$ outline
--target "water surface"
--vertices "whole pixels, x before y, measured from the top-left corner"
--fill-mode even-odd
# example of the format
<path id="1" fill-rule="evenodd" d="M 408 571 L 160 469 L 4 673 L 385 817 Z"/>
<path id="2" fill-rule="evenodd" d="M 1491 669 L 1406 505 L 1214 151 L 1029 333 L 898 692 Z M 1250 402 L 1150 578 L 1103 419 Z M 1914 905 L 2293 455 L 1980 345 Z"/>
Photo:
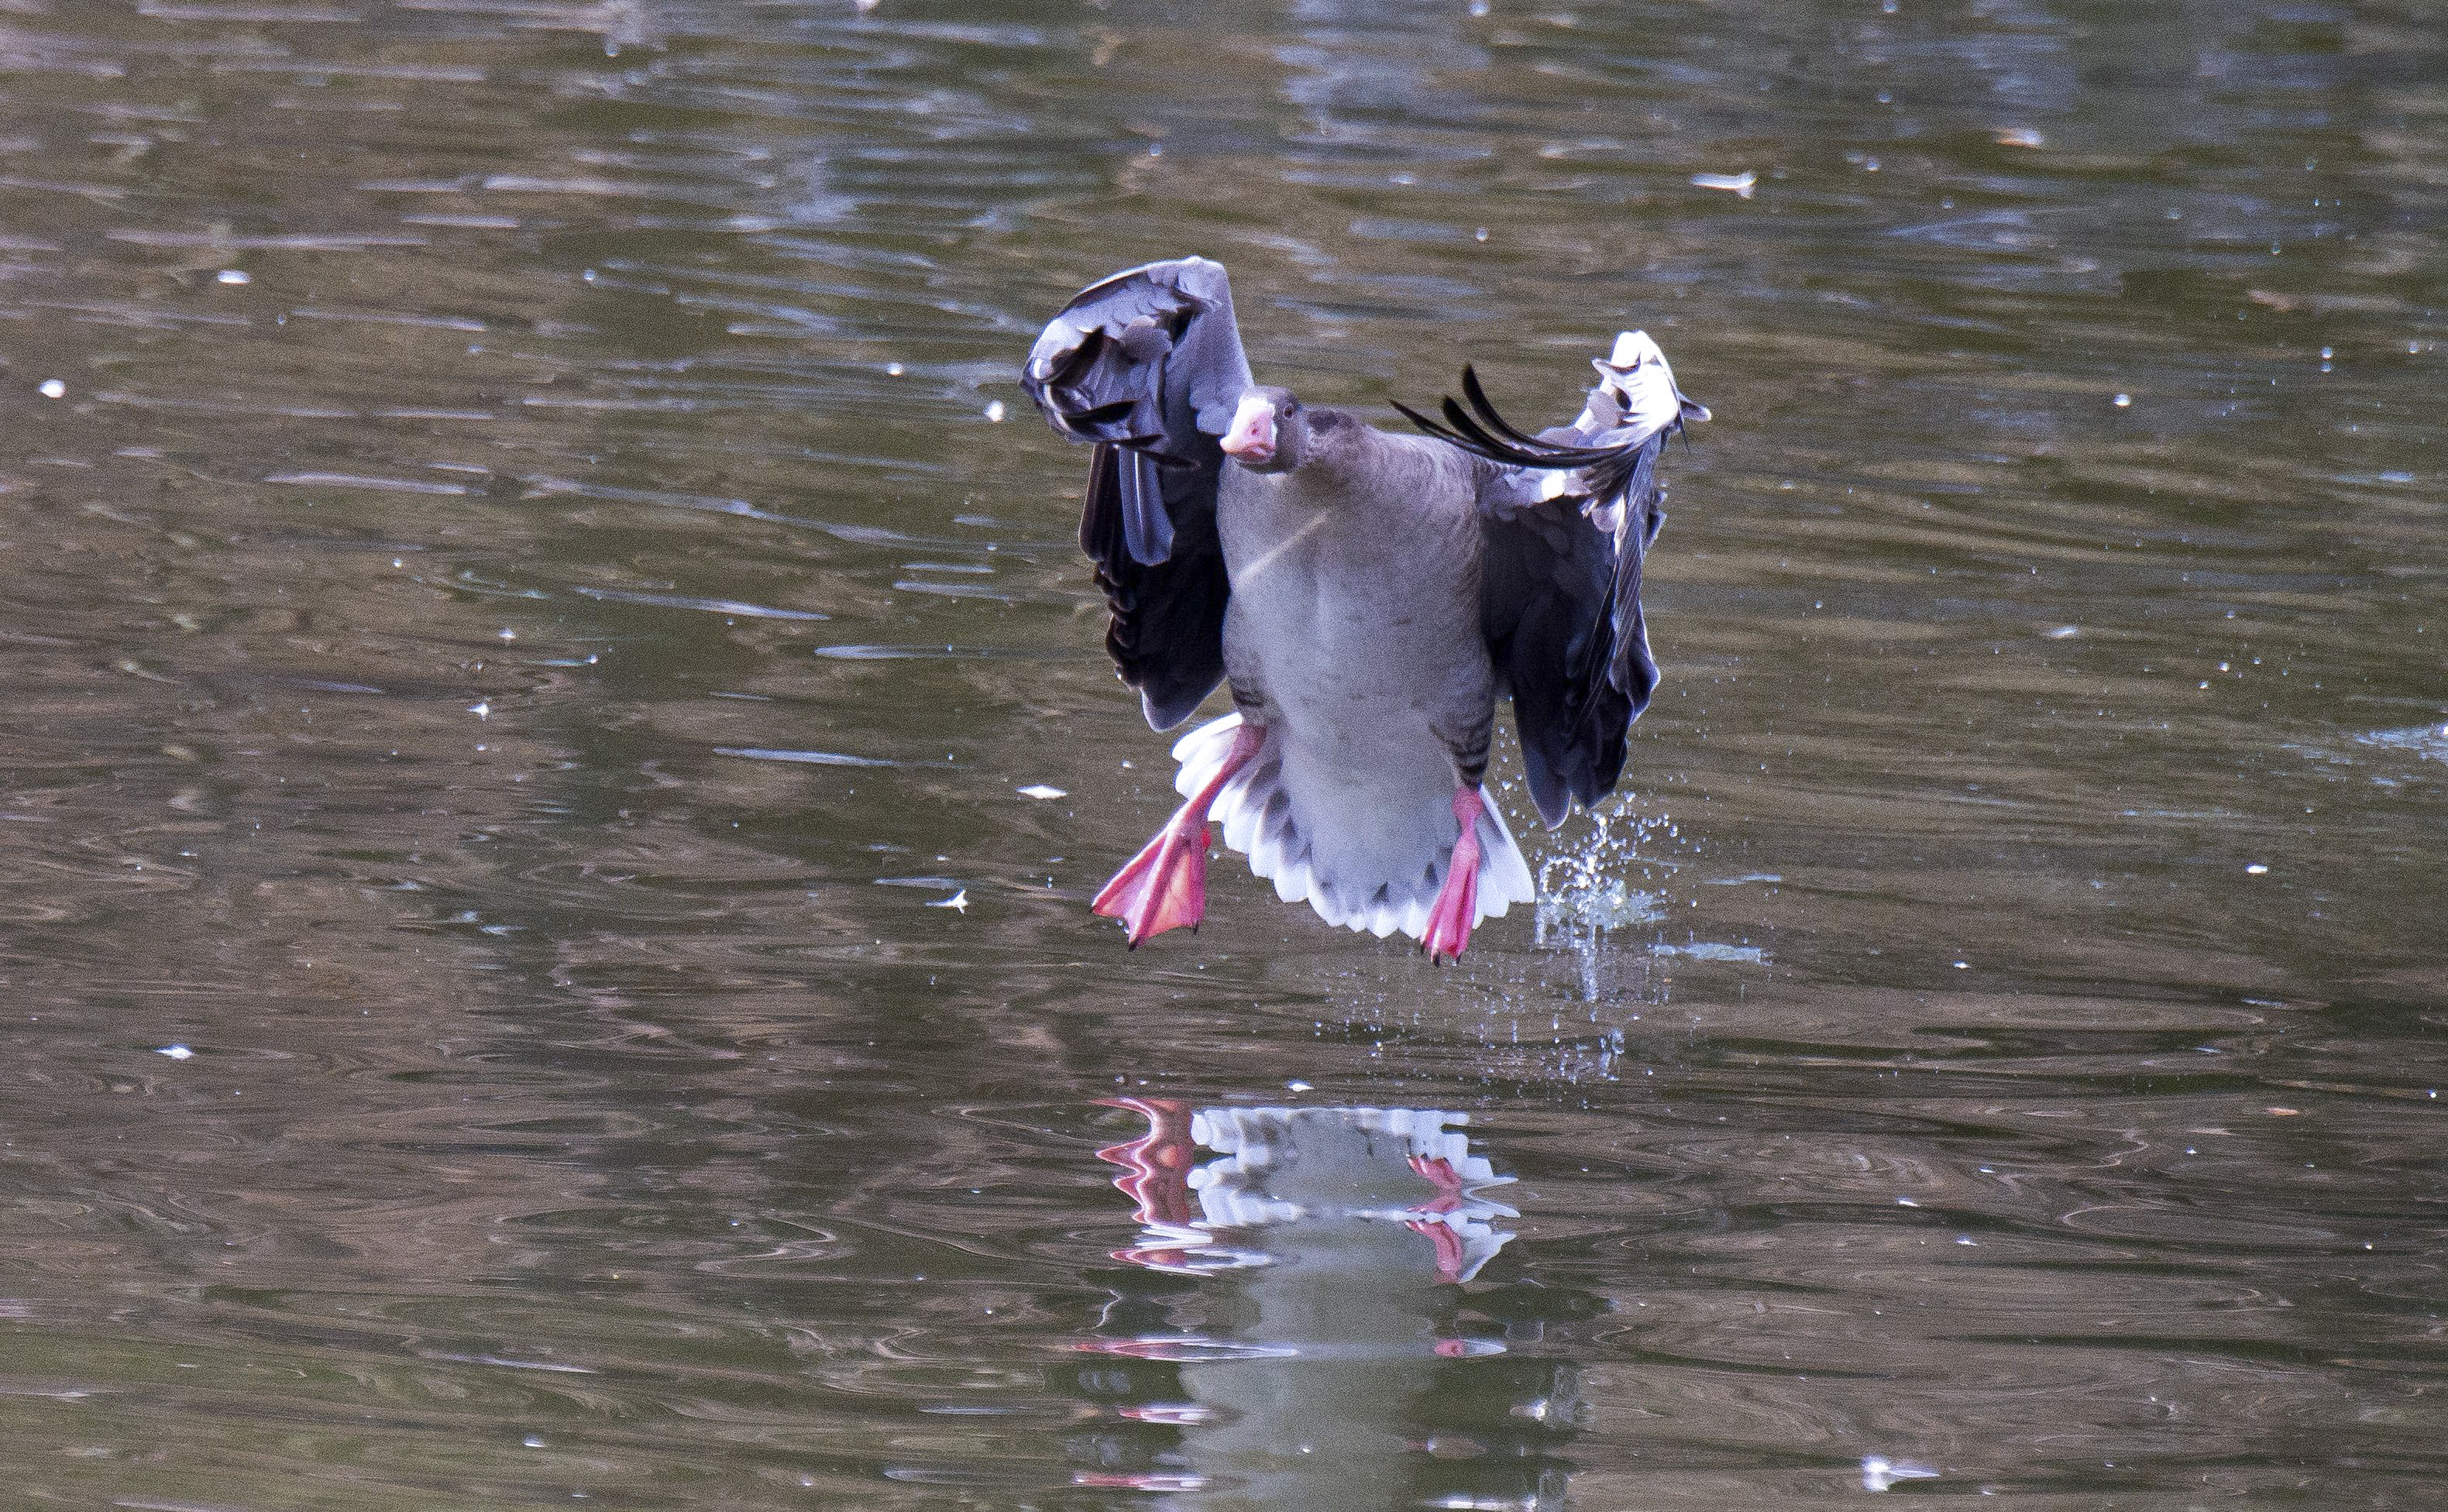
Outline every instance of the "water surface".
<path id="1" fill-rule="evenodd" d="M 2441 542 L 2448 42 L 2421 5 L 1945 0 L 1559 7 L 1310 0 L 1037 5 L 18 0 L 0 10 L 0 590 L 11 707 L 0 733 L 0 1468 L 28 1505 L 191 1507 L 1695 1508 L 1994 1495 L 2027 1507 L 2436 1506 L 2445 1471 L 2448 566 Z M 1610 812 L 1533 841 L 1548 905 L 1482 930 L 1459 970 L 1322 927 L 1224 863 L 1208 928 L 1128 953 L 1085 899 L 1163 817 L 1170 766 L 1100 654 L 1100 608 L 1070 537 L 1084 461 L 1028 415 L 1014 366 L 1047 312 L 1114 267 L 1195 250 L 1227 261 L 1260 372 L 1370 413 L 1444 392 L 1464 359 L 1526 413 L 1565 411 L 1616 329 L 1647 327 L 1719 418 L 1673 458 L 1671 519 L 1649 571 L 1663 684 Z"/>

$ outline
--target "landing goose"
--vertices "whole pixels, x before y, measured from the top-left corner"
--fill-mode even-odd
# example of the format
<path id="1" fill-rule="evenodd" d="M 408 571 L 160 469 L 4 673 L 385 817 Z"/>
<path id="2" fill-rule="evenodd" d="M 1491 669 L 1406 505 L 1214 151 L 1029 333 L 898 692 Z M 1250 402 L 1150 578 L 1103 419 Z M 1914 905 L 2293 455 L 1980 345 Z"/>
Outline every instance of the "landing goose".
<path id="1" fill-rule="evenodd" d="M 1497 699 L 1512 698 L 1532 800 L 1550 827 L 1612 792 L 1625 758 L 1627 731 L 1658 680 L 1638 601 L 1643 557 L 1664 519 L 1658 464 L 1667 437 L 1709 411 L 1681 395 L 1658 346 L 1640 331 L 1619 335 L 1578 419 L 1532 436 L 1501 417 L 1469 367 L 1437 420 L 1396 406 L 1423 434 L 1393 434 L 1254 381 L 1239 338 L 1225 268 L 1196 256 L 1119 272 L 1075 297 L 1042 331 L 1023 369 L 1023 385 L 1059 433 L 1094 444 L 1080 537 L 1110 605 L 1107 649 L 1157 731 L 1177 727 L 1224 680 L 1235 707 L 1174 746 L 1182 808 L 1096 897 L 1094 911 L 1123 922 L 1130 945 L 1203 918 L 1210 820 L 1286 902 L 1307 901 L 1328 924 L 1415 938 L 1432 958 L 1460 957 L 1476 924 L 1536 897 L 1528 865 L 1482 784 Z"/>

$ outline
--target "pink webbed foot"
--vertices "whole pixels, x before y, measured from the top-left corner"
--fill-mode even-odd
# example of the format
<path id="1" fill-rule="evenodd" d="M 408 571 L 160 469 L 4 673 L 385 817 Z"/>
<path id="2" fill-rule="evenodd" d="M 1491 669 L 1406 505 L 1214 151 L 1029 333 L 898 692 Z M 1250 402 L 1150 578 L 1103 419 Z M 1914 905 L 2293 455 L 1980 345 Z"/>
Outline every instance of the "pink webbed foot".
<path id="1" fill-rule="evenodd" d="M 1460 833 L 1448 865 L 1447 874 L 1430 912 L 1421 945 L 1433 961 L 1460 958 L 1468 945 L 1472 926 L 1477 917 L 1477 875 L 1482 852 L 1475 828 L 1484 807 L 1476 786 L 1457 788 L 1452 810 L 1460 825 Z"/>
<path id="2" fill-rule="evenodd" d="M 1175 928 L 1198 924 L 1203 918 L 1205 868 L 1211 843 L 1204 806 L 1185 806 L 1145 847 L 1106 884 L 1092 903 L 1093 913 L 1123 922 L 1133 949 L 1145 939 Z"/>
<path id="3" fill-rule="evenodd" d="M 1234 744 L 1218 772 L 1173 815 L 1164 828 L 1102 888 L 1092 903 L 1093 913 L 1123 922 L 1130 947 L 1171 928 L 1200 924 L 1204 914 L 1206 861 L 1212 845 L 1207 817 L 1214 798 L 1231 777 L 1256 754 L 1264 733 L 1246 724 L 1235 732 Z"/>

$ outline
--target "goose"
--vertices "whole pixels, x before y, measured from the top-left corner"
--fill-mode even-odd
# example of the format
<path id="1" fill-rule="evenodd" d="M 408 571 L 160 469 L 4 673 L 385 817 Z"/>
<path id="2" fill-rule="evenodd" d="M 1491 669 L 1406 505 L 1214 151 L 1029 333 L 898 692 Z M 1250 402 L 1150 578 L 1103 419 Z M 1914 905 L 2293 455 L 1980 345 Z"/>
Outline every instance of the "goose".
<path id="1" fill-rule="evenodd" d="M 1287 904 L 1306 901 L 1328 925 L 1413 938 L 1435 962 L 1461 958 L 1475 926 L 1536 896 L 1529 866 L 1484 784 L 1497 701 L 1511 699 L 1532 802 L 1550 828 L 1612 793 L 1625 761 L 1627 734 L 1659 679 L 1640 607 L 1641 565 L 1663 522 L 1662 451 L 1667 438 L 1710 411 L 1682 395 L 1658 344 L 1639 330 L 1618 335 L 1577 419 L 1533 436 L 1501 416 L 1470 366 L 1436 418 L 1395 405 L 1418 433 L 1392 433 L 1252 377 L 1222 264 L 1189 256 L 1125 270 L 1083 289 L 1044 326 L 1023 369 L 1023 387 L 1059 434 L 1092 445 L 1080 538 L 1110 609 L 1105 647 L 1155 731 L 1175 730 L 1225 682 L 1234 712 L 1196 727 L 1173 747 L 1183 805 L 1094 898 L 1093 912 L 1122 922 L 1129 946 L 1203 920 L 1211 821 Z"/>

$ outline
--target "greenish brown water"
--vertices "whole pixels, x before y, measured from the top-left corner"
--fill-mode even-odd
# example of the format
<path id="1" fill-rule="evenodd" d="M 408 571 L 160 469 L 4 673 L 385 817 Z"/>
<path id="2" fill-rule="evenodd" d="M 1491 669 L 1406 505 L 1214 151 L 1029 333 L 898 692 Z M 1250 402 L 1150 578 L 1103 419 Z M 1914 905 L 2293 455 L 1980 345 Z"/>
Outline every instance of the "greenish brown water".
<path id="1" fill-rule="evenodd" d="M 2448 581 L 2440 410 L 2448 390 L 2448 35 L 2430 6 L 1979 0 L 1553 8 L 1316 0 L 1195 6 L 489 0 L 9 0 L 0 14 L 0 1464 L 11 1505 L 189 1509 L 617 1507 L 1708 1509 L 1909 1496 L 2040 1508 L 2438 1507 L 2448 1445 Z M 1613 813 L 1536 840 L 1547 917 L 1490 925 L 1459 970 L 1324 928 L 1222 862 L 1208 928 L 1128 954 L 1085 899 L 1163 816 L 1170 765 L 1099 653 L 1100 611 L 1069 535 L 1085 460 L 1027 415 L 1014 367 L 1047 312 L 1116 266 L 1195 250 L 1228 262 L 1260 373 L 1369 411 L 1443 392 L 1466 358 L 1526 411 L 1564 409 L 1616 329 L 1645 325 L 1718 418 L 1682 450 L 1649 592 L 1664 681 Z M 1494 1177 L 1455 1208 L 1380 1140 L 1348 1187 L 1184 1234 L 1192 1208 L 1115 1190 L 1150 1121 L 1273 1106 L 1449 1111 Z"/>

